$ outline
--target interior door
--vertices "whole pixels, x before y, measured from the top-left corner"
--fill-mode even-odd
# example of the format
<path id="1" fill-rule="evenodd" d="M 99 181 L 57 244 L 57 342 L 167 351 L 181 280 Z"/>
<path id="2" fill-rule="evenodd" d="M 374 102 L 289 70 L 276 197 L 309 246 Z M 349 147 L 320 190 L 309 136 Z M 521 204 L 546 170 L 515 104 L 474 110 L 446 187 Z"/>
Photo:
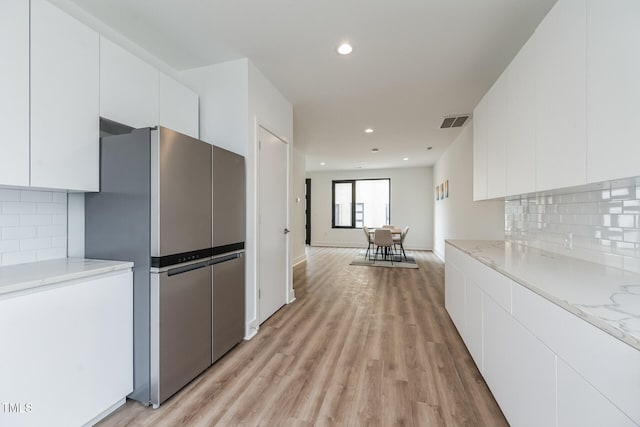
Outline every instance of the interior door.
<path id="1" fill-rule="evenodd" d="M 288 250 L 288 145 L 281 139 L 260 127 L 259 132 L 259 258 L 259 275 L 258 279 L 259 293 L 259 320 L 261 324 L 286 303 L 287 286 Z"/>

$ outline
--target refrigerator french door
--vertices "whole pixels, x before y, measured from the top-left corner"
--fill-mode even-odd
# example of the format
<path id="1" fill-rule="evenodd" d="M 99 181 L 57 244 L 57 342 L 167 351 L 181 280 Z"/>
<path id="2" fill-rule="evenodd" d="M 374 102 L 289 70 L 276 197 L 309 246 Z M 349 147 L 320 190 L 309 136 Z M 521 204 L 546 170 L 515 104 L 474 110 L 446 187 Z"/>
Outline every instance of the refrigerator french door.
<path id="1" fill-rule="evenodd" d="M 245 263 L 244 257 L 246 220 L 245 161 L 244 157 L 219 147 L 213 146 L 213 206 L 212 249 L 213 259 L 211 263 L 213 268 L 212 297 L 212 362 L 216 361 L 243 339 L 245 335 Z"/>
<path id="2" fill-rule="evenodd" d="M 212 254 L 212 146 L 206 143 L 163 127 L 138 129 L 101 138 L 100 192 L 85 194 L 85 257 L 134 261 L 134 391 L 129 397 L 156 407 L 211 364 L 211 268 L 208 264 Z"/>

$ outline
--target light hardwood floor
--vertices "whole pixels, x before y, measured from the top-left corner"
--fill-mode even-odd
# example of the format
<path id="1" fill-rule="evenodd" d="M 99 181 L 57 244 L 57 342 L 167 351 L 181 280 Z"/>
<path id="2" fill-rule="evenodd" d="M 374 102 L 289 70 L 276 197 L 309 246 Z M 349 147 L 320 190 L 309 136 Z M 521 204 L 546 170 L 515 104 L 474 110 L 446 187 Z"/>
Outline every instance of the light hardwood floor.
<path id="1" fill-rule="evenodd" d="M 430 252 L 413 252 L 420 268 L 416 270 L 349 266 L 349 262 L 357 253 L 357 249 L 309 248 L 307 263 L 294 268 L 295 302 L 282 308 L 262 325 L 257 336 L 241 344 L 156 410 L 131 401 L 102 422 L 101 426 L 199 426 L 226 425 L 230 426 L 379 425 L 447 426 L 451 425 L 499 426 L 508 425 L 444 309 L 444 265 Z"/>

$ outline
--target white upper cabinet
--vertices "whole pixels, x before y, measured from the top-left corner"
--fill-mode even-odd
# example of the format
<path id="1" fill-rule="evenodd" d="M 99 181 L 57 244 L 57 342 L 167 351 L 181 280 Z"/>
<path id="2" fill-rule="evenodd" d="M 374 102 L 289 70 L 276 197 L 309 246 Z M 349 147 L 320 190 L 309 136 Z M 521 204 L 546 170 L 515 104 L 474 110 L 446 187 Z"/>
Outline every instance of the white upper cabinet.
<path id="1" fill-rule="evenodd" d="M 535 78 L 532 71 L 535 67 L 535 57 L 536 35 L 535 32 L 511 63 L 506 72 L 507 78 L 507 90 L 508 96 L 506 114 L 506 138 L 507 142 L 506 153 L 506 195 L 513 195 L 534 192 L 536 188 L 536 153 L 535 106 L 532 100 L 535 99 Z"/>
<path id="2" fill-rule="evenodd" d="M 100 41 L 100 116 L 136 128 L 157 126 L 159 118 L 158 110 L 159 100 L 158 90 L 159 84 L 159 74 L 158 70 L 109 40 L 101 36 Z"/>
<path id="3" fill-rule="evenodd" d="M 488 139 L 488 95 L 485 95 L 475 108 L 473 114 L 473 201 L 483 200 L 487 198 L 487 161 Z"/>
<path id="4" fill-rule="evenodd" d="M 594 182 L 640 175 L 640 127 L 637 122 L 640 112 L 640 2 L 636 0 L 618 0 L 612 1 L 588 0 L 588 94 L 589 98 L 588 111 L 588 182 Z"/>
<path id="5" fill-rule="evenodd" d="M 159 80 L 159 124 L 179 132 L 195 138 L 199 138 L 199 99 L 197 94 L 178 82 L 162 73 L 160 73 Z"/>
<path id="6" fill-rule="evenodd" d="M 31 5 L 31 186 L 84 191 L 97 191 L 99 184 L 99 37 L 97 33 L 51 4 L 44 0 L 32 0 Z"/>
<path id="7" fill-rule="evenodd" d="M 586 23 L 586 0 L 560 0 L 551 10 L 536 30 L 535 77 L 536 169 L 537 191 L 572 186 L 586 183 L 586 61 L 587 44 Z"/>
<path id="8" fill-rule="evenodd" d="M 0 5 L 0 56 L 2 60 L 2 70 L 0 75 L 0 185 L 29 186 L 29 2 L 24 0 L 1 0 Z"/>
<path id="9" fill-rule="evenodd" d="M 496 82 L 488 93 L 488 108 L 487 123 L 488 129 L 487 152 L 487 197 L 490 199 L 495 198 L 504 197 L 506 192 L 506 120 L 507 98 L 507 84 L 504 72 Z"/>

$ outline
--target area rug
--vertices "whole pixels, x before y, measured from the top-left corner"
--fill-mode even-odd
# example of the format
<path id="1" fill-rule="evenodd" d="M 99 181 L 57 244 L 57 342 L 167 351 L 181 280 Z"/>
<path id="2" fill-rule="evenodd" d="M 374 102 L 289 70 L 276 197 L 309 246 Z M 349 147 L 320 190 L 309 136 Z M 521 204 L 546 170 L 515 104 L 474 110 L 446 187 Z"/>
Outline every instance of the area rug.
<path id="1" fill-rule="evenodd" d="M 408 252 L 406 261 L 401 255 L 395 255 L 393 264 L 388 260 L 382 260 L 379 254 L 379 258 L 374 262 L 373 258 L 371 259 L 365 256 L 367 251 L 361 251 L 355 259 L 353 259 L 350 265 L 359 266 L 384 267 L 395 268 L 406 268 L 417 269 L 419 268 L 415 261 L 414 257 Z"/>

